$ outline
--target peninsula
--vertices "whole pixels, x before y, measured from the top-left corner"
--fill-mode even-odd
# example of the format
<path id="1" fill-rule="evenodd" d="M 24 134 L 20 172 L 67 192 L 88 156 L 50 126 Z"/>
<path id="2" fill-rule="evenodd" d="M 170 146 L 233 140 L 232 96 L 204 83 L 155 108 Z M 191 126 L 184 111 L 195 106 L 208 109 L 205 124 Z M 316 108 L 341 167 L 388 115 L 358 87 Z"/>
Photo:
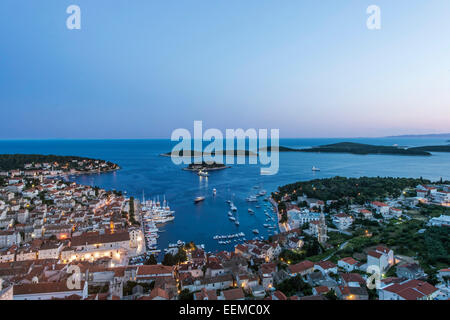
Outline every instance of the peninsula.
<path id="1" fill-rule="evenodd" d="M 23 171 L 27 175 L 36 175 L 53 176 L 70 174 L 73 175 L 78 174 L 103 173 L 121 169 L 118 165 L 109 161 L 76 156 L 45 155 L 29 154 L 0 154 L 0 171 L 17 170 Z"/>

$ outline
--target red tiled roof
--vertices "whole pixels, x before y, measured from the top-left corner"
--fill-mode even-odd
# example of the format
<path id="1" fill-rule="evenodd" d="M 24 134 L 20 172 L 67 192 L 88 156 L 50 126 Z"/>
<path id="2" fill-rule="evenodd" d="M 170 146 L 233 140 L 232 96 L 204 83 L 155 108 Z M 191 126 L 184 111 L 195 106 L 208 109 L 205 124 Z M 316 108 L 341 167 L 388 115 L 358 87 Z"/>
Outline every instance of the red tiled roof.
<path id="1" fill-rule="evenodd" d="M 69 289 L 65 281 L 61 282 L 55 282 L 37 283 L 27 284 L 15 285 L 13 289 L 14 295 L 36 294 L 43 293 L 63 292 L 68 291 L 78 291 L 83 289 Z M 85 285 L 82 281 L 81 288 Z"/>
<path id="2" fill-rule="evenodd" d="M 318 286 L 314 288 L 317 294 L 323 294 L 328 292 L 329 291 L 331 290 L 326 286 Z"/>
<path id="3" fill-rule="evenodd" d="M 173 270 L 173 266 L 167 266 L 156 264 L 158 265 L 143 265 L 138 267 L 137 275 L 149 275 L 168 274 L 172 274 Z"/>
<path id="4" fill-rule="evenodd" d="M 236 289 L 231 289 L 223 291 L 222 292 L 225 299 L 226 300 L 234 300 L 243 299 L 245 296 L 243 290 L 240 288 L 234 288 Z"/>
<path id="5" fill-rule="evenodd" d="M 149 297 L 152 299 L 159 297 L 163 298 L 167 300 L 169 300 L 169 296 L 167 292 L 164 290 L 158 287 L 152 290 Z"/>
<path id="6" fill-rule="evenodd" d="M 314 263 L 308 260 L 304 260 L 306 261 L 303 261 L 294 265 L 290 265 L 289 267 L 289 271 L 292 273 L 300 273 L 305 271 L 314 267 Z"/>
<path id="7" fill-rule="evenodd" d="M 315 264 L 316 265 L 317 265 L 326 270 L 327 269 L 335 268 L 336 266 L 335 264 L 329 261 L 320 261 Z"/>
<path id="8" fill-rule="evenodd" d="M 380 207 L 385 207 L 389 205 L 386 204 L 381 202 L 375 201 L 371 203 L 374 205 Z"/>
<path id="9" fill-rule="evenodd" d="M 395 293 L 406 300 L 417 300 L 417 299 L 431 294 L 438 290 L 437 288 L 430 284 L 426 282 L 418 280 L 411 280 L 401 283 L 396 283 L 389 286 L 383 289 L 390 292 Z"/>
<path id="10" fill-rule="evenodd" d="M 378 246 L 377 248 L 376 246 L 376 251 L 380 252 L 387 253 L 391 251 L 390 249 L 383 246 Z"/>
<path id="11" fill-rule="evenodd" d="M 382 256 L 382 254 L 374 251 L 370 251 L 369 250 L 368 255 L 374 257 L 378 259 Z"/>
<path id="12" fill-rule="evenodd" d="M 282 292 L 278 290 L 276 291 L 275 291 L 272 295 L 276 297 L 279 300 L 287 300 L 287 299 L 286 295 Z"/>
<path id="13" fill-rule="evenodd" d="M 357 264 L 359 262 L 354 259 L 355 258 L 350 257 L 346 257 L 341 259 L 340 260 L 348 264 L 353 265 Z"/>

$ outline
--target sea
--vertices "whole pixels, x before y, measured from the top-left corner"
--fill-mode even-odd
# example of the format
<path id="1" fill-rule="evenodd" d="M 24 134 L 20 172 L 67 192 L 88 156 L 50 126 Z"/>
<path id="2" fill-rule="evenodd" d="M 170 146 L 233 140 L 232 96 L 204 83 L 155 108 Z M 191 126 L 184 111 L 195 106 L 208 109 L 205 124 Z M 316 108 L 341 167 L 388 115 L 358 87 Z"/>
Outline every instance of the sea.
<path id="1" fill-rule="evenodd" d="M 106 160 L 116 163 L 122 168 L 118 171 L 109 173 L 72 176 L 67 179 L 81 184 L 100 187 L 109 190 L 120 190 L 137 199 L 166 199 L 175 214 L 174 220 L 161 226 L 158 242 L 158 249 L 167 248 L 168 244 L 181 240 L 186 242 L 193 241 L 197 244 L 204 244 L 206 251 L 232 250 L 237 243 L 221 244 L 212 238 L 216 235 L 225 235 L 243 232 L 247 240 L 255 238 L 252 230 L 259 229 L 259 235 L 265 238 L 272 234 L 274 230 L 268 230 L 263 224 L 276 224 L 272 221 L 268 222 L 264 209 L 272 217 L 276 218 L 260 196 L 258 203 L 248 203 L 245 198 L 266 189 L 268 196 L 280 186 L 294 182 L 338 176 L 351 177 L 367 176 L 424 178 L 436 181 L 440 179 L 450 180 L 450 153 L 433 153 L 431 157 L 394 155 L 366 155 L 311 153 L 280 153 L 279 170 L 276 175 L 261 175 L 260 168 L 266 166 L 250 164 L 234 164 L 228 169 L 209 172 L 209 177 L 200 177 L 195 173 L 181 169 L 187 165 L 176 165 L 168 158 L 159 155 L 170 151 L 174 143 L 168 140 L 1 140 L 0 145 L 0 154 L 24 153 L 29 154 L 48 154 L 82 156 Z M 336 139 L 280 139 L 280 145 L 294 148 L 309 147 L 346 141 L 379 145 L 419 146 L 449 144 L 445 138 L 374 138 Z M 240 223 L 238 227 L 228 217 L 229 205 L 226 200 L 233 201 L 238 210 L 234 215 Z M 197 205 L 193 201 L 196 196 L 204 196 L 205 200 Z M 254 215 L 248 214 L 249 207 L 255 211 Z M 312 171 L 313 166 L 320 168 L 320 171 Z M 213 195 L 214 188 L 218 191 Z"/>

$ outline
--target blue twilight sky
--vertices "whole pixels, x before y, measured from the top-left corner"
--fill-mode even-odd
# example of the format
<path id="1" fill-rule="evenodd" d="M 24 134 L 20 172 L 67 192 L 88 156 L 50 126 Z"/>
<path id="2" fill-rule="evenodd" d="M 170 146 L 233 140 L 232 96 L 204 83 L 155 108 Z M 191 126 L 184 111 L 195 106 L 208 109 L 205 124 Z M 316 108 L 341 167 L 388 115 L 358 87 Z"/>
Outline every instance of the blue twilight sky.
<path id="1" fill-rule="evenodd" d="M 307 0 L 157 0 L 0 0 L 0 139 L 45 138 L 170 138 L 172 130 L 182 127 L 193 131 L 193 120 L 203 120 L 205 128 L 279 128 L 281 137 L 320 137 L 379 136 L 400 134 L 450 132 L 450 1 L 446 0 Z M 371 3 L 381 7 L 381 31 L 368 30 L 366 26 L 366 9 Z M 81 6 L 81 30 L 67 30 L 66 25 L 66 8 L 72 4 Z"/>

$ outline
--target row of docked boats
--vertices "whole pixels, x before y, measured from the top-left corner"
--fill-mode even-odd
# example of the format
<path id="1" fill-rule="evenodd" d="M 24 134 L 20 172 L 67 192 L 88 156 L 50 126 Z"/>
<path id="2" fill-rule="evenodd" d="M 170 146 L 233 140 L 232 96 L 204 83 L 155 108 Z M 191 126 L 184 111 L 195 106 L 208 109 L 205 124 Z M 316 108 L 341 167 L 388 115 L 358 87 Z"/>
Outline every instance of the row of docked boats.
<path id="1" fill-rule="evenodd" d="M 231 242 L 235 242 L 246 241 L 245 234 L 242 232 L 240 232 L 240 233 L 224 235 L 217 235 L 213 237 L 214 240 L 218 240 L 218 244 L 224 244 L 222 245 L 233 243 Z"/>
<path id="2" fill-rule="evenodd" d="M 261 197 L 266 195 L 268 193 L 264 190 L 262 190 L 255 195 L 251 195 L 248 197 L 246 199 L 247 202 L 258 202 L 258 197 Z"/>
<path id="3" fill-rule="evenodd" d="M 224 235 L 216 235 L 212 238 L 215 240 L 226 239 L 232 239 L 236 238 L 245 237 L 245 234 L 242 232 L 240 232 L 240 233 Z"/>
<path id="4" fill-rule="evenodd" d="M 147 250 L 157 250 L 157 240 L 160 236 L 157 234 L 164 231 L 160 231 L 157 225 L 163 224 L 171 221 L 175 219 L 174 215 L 175 211 L 171 210 L 168 203 L 164 197 L 162 204 L 159 200 L 159 196 L 155 201 L 155 199 L 146 201 L 143 194 L 143 197 L 140 209 L 142 219 L 141 220 L 144 236 L 145 237 Z"/>

